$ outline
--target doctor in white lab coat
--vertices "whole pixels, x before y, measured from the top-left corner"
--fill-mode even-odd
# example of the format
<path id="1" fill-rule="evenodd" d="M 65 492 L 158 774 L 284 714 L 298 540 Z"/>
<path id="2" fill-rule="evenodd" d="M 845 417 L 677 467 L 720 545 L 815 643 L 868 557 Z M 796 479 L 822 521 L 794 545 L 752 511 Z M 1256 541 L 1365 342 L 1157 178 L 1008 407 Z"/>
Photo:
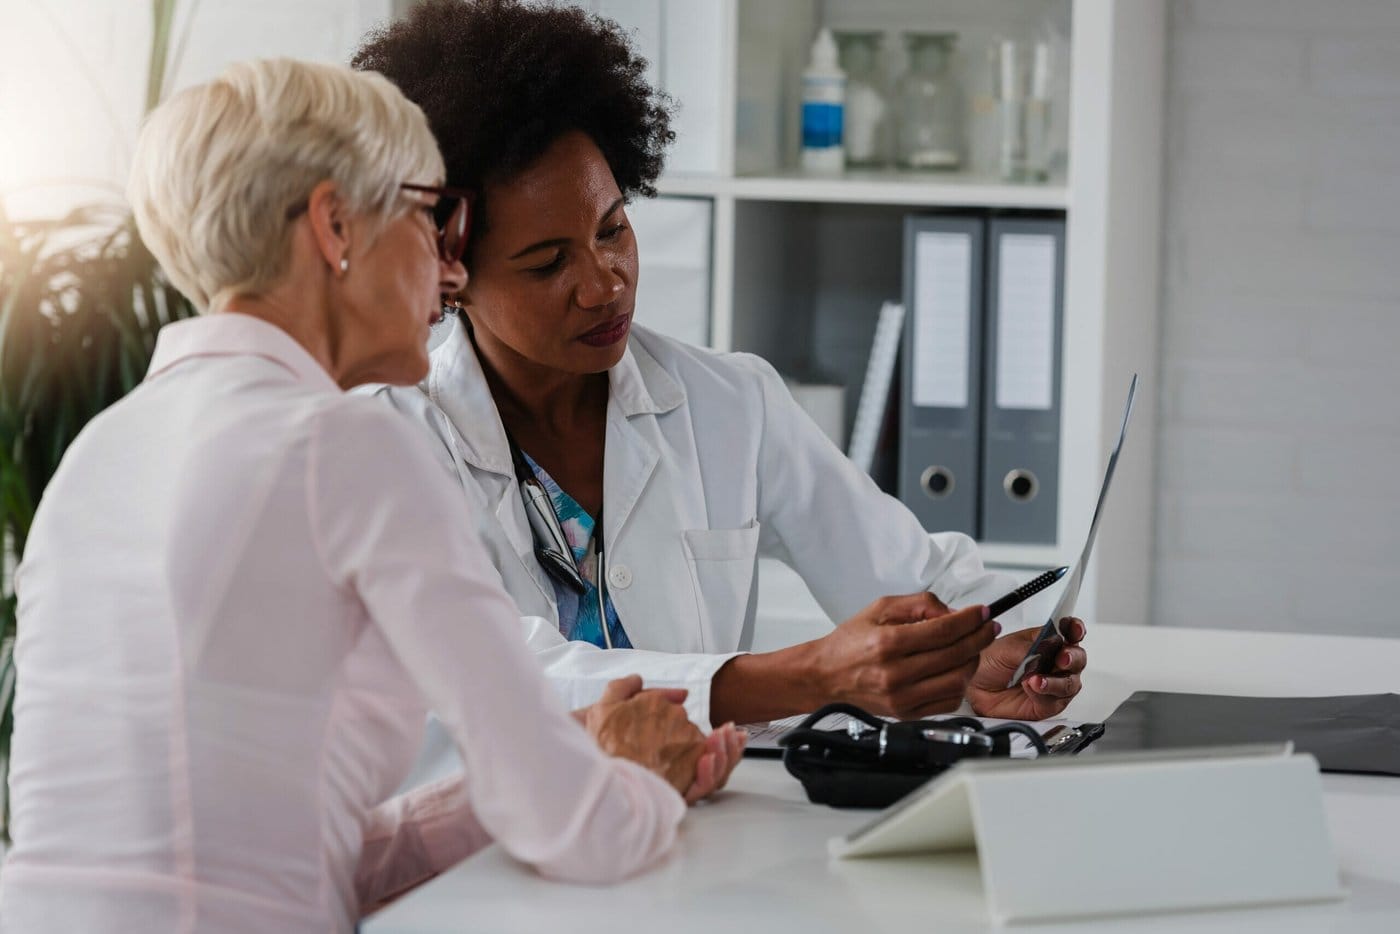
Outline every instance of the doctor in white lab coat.
<path id="1" fill-rule="evenodd" d="M 928 535 L 910 512 L 846 459 L 797 406 L 772 368 L 758 357 L 699 350 L 633 325 L 639 249 L 625 212 L 629 197 L 652 190 L 670 134 L 666 102 L 650 87 L 623 34 L 572 9 L 442 3 L 424 5 L 361 48 L 354 63 L 384 73 L 425 111 L 444 149 L 449 184 L 477 191 L 459 315 L 421 388 L 381 389 L 381 395 L 433 435 L 442 464 L 456 475 L 491 559 L 524 615 L 525 634 L 556 686 L 575 707 L 592 701 L 612 677 L 639 671 L 650 685 L 686 688 L 688 713 L 700 724 L 765 720 L 801 713 L 836 699 L 905 718 L 953 710 L 966 700 L 983 715 L 1036 720 L 1059 713 L 1080 688 L 1082 623 L 1068 620 L 1056 671 L 1004 688 L 1034 631 L 1003 635 L 981 606 L 1015 585 L 986 571 L 971 540 L 959 534 Z M 836 626 L 828 636 L 773 652 L 748 654 L 756 625 L 757 559 L 777 557 L 798 571 Z M 549 536 L 539 530 L 541 500 L 569 542 L 549 558 Z"/>
<path id="2" fill-rule="evenodd" d="M 903 504 L 884 493 L 839 451 L 796 403 L 770 364 L 750 354 L 716 354 L 634 327 L 621 361 L 610 370 L 604 486 L 605 544 L 603 556 L 605 588 L 635 648 L 607 650 L 561 635 L 554 586 L 538 560 L 505 433 L 465 321 L 455 319 L 447 340 L 434 351 L 426 390 L 384 387 L 379 393 L 433 436 L 438 456 L 461 484 L 486 549 L 521 611 L 529 643 L 569 704 L 590 704 L 610 679 L 641 671 L 648 685 L 688 688 L 687 709 L 697 722 L 711 723 L 711 685 L 718 671 L 753 643 L 759 556 L 775 557 L 797 570 L 831 620 L 853 618 L 879 595 L 932 591 L 949 607 L 991 602 L 1016 584 L 984 568 L 971 539 L 959 533 L 927 534 Z M 798 713 L 837 698 L 812 677 L 814 695 L 800 704 L 726 711 L 719 718 L 752 720 Z M 883 708 L 869 696 L 844 698 Z"/>

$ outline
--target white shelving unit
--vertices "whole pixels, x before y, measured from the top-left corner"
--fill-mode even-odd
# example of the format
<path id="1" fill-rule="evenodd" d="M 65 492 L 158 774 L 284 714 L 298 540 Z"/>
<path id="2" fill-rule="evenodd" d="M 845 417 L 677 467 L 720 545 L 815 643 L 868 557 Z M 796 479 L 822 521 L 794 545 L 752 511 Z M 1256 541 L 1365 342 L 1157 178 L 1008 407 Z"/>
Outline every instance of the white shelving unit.
<path id="1" fill-rule="evenodd" d="M 1164 84 L 1165 0 L 711 0 L 592 0 L 592 8 L 625 22 L 638 17 L 638 38 L 660 58 L 660 81 L 681 104 L 675 170 L 658 185 L 663 198 L 704 199 L 712 205 L 709 336 L 713 347 L 762 354 L 786 374 L 847 384 L 849 422 L 881 300 L 901 297 L 902 220 L 909 213 L 954 209 L 1054 211 L 1067 219 L 1058 541 L 1040 547 L 983 542 L 987 563 L 1016 570 L 1072 563 L 1085 536 L 1131 374 L 1141 375 L 1136 412 L 1079 607 L 1081 615 L 1124 623 L 1147 622 L 1152 531 L 1162 107 Z M 796 172 L 800 73 L 817 27 L 957 31 L 964 66 L 996 35 L 1029 36 L 1055 4 L 1069 5 L 1069 74 L 1062 91 L 1069 116 L 1062 126 L 1068 155 L 1066 176 L 1044 185 L 1009 185 L 984 175 L 865 171 L 815 178 Z"/>
<path id="2" fill-rule="evenodd" d="M 765 176 L 667 176 L 658 186 L 662 196 L 725 197 L 741 200 L 921 206 L 1064 210 L 1068 205 L 1068 191 L 1064 185 L 1008 185 L 996 179 L 969 175 L 935 176 L 916 172 L 862 170 L 846 172 L 835 178 L 812 177 L 795 171 Z"/>

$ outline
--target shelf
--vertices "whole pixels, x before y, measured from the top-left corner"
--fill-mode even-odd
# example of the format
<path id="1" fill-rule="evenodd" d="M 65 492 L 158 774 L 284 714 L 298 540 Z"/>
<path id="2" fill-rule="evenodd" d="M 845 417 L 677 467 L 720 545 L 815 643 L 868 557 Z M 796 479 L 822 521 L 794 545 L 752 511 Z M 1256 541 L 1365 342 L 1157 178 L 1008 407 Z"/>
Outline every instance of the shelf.
<path id="1" fill-rule="evenodd" d="M 678 139 L 694 151 L 656 186 L 663 195 L 709 201 L 710 342 L 718 350 L 758 353 L 783 371 L 845 386 L 848 422 L 856 407 L 880 304 L 904 295 L 904 217 L 944 210 L 1062 212 L 1066 219 L 1064 260 L 1058 541 L 1055 545 L 981 544 L 984 562 L 1017 578 L 1075 560 L 1084 532 L 1076 523 L 1091 514 L 1129 373 L 1141 373 L 1145 390 L 1136 419 L 1152 423 L 1157 363 L 1160 203 L 1167 0 L 878 0 L 659 0 L 668 9 L 669 59 L 706 76 L 700 88 L 672 89 L 691 122 Z M 950 28 L 958 32 L 966 66 L 962 84 L 970 108 L 990 94 L 991 76 L 974 62 L 997 37 L 1049 35 L 1056 44 L 1054 134 L 1074 173 L 1043 184 L 1005 184 L 994 173 L 995 127 L 969 122 L 967 158 L 978 169 L 960 174 L 861 169 L 823 177 L 780 168 L 797 165 L 800 138 L 800 71 L 819 27 L 884 31 L 887 73 L 901 73 L 899 32 Z M 1129 446 L 1077 609 L 1084 616 L 1139 620 L 1149 618 L 1154 507 L 1154 440 L 1149 430 Z M 770 573 L 759 593 L 772 618 L 823 617 L 814 601 L 784 600 Z M 691 8 L 717 12 L 718 31 L 695 28 Z"/>
<path id="2" fill-rule="evenodd" d="M 1051 545 L 1032 545 L 991 543 L 981 542 L 978 547 L 985 564 L 989 566 L 1008 567 L 1044 570 L 1073 562 L 1066 560 L 1064 549 Z"/>
<path id="3" fill-rule="evenodd" d="M 956 173 L 934 174 L 888 170 L 851 170 L 835 176 L 813 176 L 795 172 L 761 176 L 712 176 L 690 175 L 665 176 L 658 183 L 659 194 L 672 196 L 731 197 L 739 200 L 1021 209 L 1065 209 L 1068 205 L 1068 189 L 1062 184 L 1007 184 L 993 178 Z"/>

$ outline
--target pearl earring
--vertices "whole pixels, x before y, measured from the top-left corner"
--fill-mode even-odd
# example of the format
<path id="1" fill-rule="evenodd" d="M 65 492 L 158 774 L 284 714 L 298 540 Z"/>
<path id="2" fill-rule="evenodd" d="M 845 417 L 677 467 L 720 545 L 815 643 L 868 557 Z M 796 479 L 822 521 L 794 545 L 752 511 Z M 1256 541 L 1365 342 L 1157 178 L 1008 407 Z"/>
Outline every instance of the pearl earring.
<path id="1" fill-rule="evenodd" d="M 348 272 L 349 264 L 348 258 L 342 257 L 339 263 L 339 268 L 342 274 Z"/>

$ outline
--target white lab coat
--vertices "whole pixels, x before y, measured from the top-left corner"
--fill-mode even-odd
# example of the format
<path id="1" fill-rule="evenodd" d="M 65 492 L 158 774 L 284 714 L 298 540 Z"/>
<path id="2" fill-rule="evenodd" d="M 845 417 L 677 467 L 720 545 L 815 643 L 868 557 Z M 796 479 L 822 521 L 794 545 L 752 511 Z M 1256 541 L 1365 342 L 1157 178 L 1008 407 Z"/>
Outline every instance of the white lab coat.
<path id="1" fill-rule="evenodd" d="M 464 322 L 453 320 L 448 338 L 434 351 L 425 393 L 415 388 L 382 388 L 376 391 L 432 434 L 443 463 L 457 474 L 489 555 L 521 610 L 529 642 L 567 703 L 577 707 L 594 702 L 609 679 L 636 672 L 650 685 L 688 688 L 687 713 L 707 728 L 711 677 L 726 660 L 749 649 L 755 636 L 758 556 L 776 557 L 798 572 L 831 620 L 843 621 L 880 596 L 930 590 L 951 606 L 991 601 L 1016 585 L 1010 578 L 987 572 L 970 537 L 957 533 L 927 534 L 910 511 L 882 491 L 835 446 L 796 403 L 771 365 L 754 355 L 703 350 L 634 326 L 625 355 L 611 371 L 606 426 L 603 521 L 606 588 L 635 649 L 608 651 L 561 636 L 551 582 L 534 557 L 532 540 L 502 424 Z"/>

